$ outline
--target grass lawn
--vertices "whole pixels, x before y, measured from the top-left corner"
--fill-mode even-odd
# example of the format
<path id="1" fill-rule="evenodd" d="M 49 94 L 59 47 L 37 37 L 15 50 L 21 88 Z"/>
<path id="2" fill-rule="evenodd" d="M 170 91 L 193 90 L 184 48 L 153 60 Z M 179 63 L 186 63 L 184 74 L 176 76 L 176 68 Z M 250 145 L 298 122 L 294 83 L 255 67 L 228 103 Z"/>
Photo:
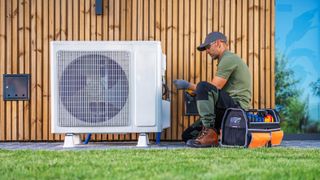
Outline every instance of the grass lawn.
<path id="1" fill-rule="evenodd" d="M 164 150 L 104 150 L 72 151 L 42 151 L 20 150 L 14 151 L 4 150 L 0 150 L 0 179 L 131 179 L 207 179 L 289 179 L 320 179 L 320 149 L 267 148 L 255 149 L 247 149 L 211 148 L 209 149 L 186 149 Z"/>

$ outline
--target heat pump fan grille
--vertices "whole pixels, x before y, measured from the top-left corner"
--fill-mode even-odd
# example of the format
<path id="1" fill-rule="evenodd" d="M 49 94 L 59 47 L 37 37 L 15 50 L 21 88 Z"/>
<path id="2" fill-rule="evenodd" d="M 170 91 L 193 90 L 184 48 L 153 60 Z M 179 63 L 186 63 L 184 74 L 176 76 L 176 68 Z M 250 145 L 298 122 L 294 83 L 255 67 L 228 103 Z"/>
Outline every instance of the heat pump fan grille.
<path id="1" fill-rule="evenodd" d="M 129 67 L 130 57 L 129 52 L 121 51 L 92 51 L 88 52 L 84 51 L 60 51 L 57 53 L 58 67 L 59 70 L 58 75 L 59 80 L 58 84 L 59 90 L 59 120 L 58 125 L 61 127 L 93 127 L 102 126 L 106 127 L 113 126 L 129 126 L 129 105 Z"/>

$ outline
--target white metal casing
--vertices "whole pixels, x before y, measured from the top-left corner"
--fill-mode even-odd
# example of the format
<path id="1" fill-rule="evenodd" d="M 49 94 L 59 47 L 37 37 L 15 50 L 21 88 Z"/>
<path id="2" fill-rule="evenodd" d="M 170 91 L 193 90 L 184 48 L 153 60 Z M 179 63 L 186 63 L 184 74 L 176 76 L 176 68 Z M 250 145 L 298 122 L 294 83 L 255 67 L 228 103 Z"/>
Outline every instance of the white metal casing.
<path id="1" fill-rule="evenodd" d="M 169 127 L 170 123 L 170 103 L 162 100 L 162 81 L 163 67 L 165 56 L 162 54 L 160 42 L 154 41 L 71 41 L 51 41 L 51 85 L 52 131 L 54 133 L 118 133 L 141 132 L 161 132 L 163 128 Z M 60 51 L 85 52 L 106 52 L 115 51 L 113 52 L 123 51 L 128 52 L 130 59 L 129 65 L 130 69 L 129 74 L 129 98 L 128 102 L 129 112 L 128 120 L 129 124 L 126 126 L 105 126 L 97 124 L 97 125 L 90 127 L 62 127 L 58 125 L 59 113 L 63 113 L 64 118 L 69 119 L 77 119 L 66 110 L 61 107 L 61 101 L 59 93 L 59 82 L 61 77 L 59 77 L 59 71 L 63 71 L 65 69 L 58 69 L 58 55 Z"/>

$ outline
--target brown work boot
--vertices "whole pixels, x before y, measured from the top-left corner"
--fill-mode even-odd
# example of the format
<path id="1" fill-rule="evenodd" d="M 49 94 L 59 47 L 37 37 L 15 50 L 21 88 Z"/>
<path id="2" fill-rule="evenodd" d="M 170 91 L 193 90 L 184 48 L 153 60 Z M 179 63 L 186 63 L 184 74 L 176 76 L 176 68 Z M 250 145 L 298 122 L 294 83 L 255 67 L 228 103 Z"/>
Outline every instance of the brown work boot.
<path id="1" fill-rule="evenodd" d="M 191 147 L 203 148 L 204 147 L 214 147 L 218 146 L 218 135 L 216 131 L 214 129 L 210 128 L 206 128 L 204 127 L 197 138 L 193 140 L 189 140 L 186 144 Z"/>

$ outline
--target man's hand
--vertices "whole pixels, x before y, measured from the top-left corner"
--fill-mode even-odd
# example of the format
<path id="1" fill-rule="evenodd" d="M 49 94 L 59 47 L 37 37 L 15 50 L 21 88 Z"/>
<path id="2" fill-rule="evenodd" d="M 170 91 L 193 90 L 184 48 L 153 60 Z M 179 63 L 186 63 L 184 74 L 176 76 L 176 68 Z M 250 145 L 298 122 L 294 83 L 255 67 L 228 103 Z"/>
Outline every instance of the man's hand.
<path id="1" fill-rule="evenodd" d="M 173 81 L 173 82 L 177 89 L 188 89 L 190 87 L 190 83 L 188 81 L 180 79 L 176 80 Z"/>

